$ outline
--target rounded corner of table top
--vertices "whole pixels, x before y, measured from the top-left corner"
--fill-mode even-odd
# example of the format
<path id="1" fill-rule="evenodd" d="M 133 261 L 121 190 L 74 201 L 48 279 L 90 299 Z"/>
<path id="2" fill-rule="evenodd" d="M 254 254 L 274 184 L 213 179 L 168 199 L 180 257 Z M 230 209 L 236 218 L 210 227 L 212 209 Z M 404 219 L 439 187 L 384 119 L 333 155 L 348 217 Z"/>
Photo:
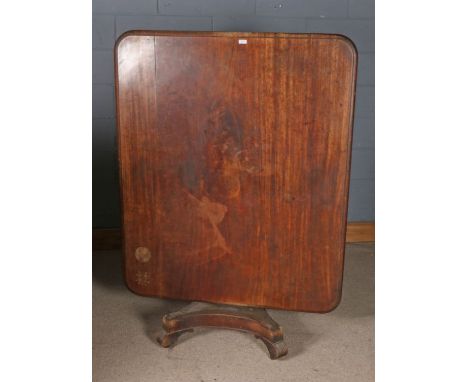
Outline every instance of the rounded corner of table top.
<path id="1" fill-rule="evenodd" d="M 348 50 L 349 53 L 354 60 L 356 60 L 358 53 L 357 48 L 354 42 L 348 37 L 344 35 L 337 34 L 335 35 L 334 35 L 337 41 L 339 41 L 343 44 L 344 48 Z"/>

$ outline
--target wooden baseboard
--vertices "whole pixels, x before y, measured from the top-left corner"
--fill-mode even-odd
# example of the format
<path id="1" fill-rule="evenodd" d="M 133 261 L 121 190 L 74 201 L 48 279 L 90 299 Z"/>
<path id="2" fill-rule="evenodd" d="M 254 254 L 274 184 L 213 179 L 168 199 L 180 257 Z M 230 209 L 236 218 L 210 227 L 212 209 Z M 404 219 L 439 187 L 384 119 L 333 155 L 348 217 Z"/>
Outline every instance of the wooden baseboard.
<path id="1" fill-rule="evenodd" d="M 122 243 L 121 232 L 120 228 L 107 228 L 103 229 L 93 229 L 92 236 L 92 246 L 93 250 L 114 250 L 121 249 Z"/>
<path id="2" fill-rule="evenodd" d="M 92 240 L 93 246 L 93 250 L 116 250 L 120 249 L 122 244 L 121 231 L 119 228 L 107 228 L 105 229 L 93 229 L 93 235 Z M 350 222 L 347 227 L 346 243 L 367 242 L 371 242 L 375 241 L 375 223 L 370 221 L 368 222 Z"/>
<path id="3" fill-rule="evenodd" d="M 346 240 L 347 243 L 366 242 L 371 242 L 375 241 L 375 224 L 372 220 L 367 222 L 350 222 L 347 227 Z"/>

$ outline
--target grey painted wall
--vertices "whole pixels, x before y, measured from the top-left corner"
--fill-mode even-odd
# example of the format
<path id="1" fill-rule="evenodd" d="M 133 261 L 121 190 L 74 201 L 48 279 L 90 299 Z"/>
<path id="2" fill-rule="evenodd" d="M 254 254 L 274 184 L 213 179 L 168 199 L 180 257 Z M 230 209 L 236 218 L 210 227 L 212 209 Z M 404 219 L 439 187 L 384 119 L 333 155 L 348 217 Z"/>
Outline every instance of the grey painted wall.
<path id="1" fill-rule="evenodd" d="M 113 45 L 117 37 L 127 30 L 137 29 L 241 31 L 341 33 L 348 36 L 356 43 L 359 53 L 359 63 L 349 207 L 349 217 L 351 221 L 374 220 L 374 0 L 93 0 L 93 191 L 93 227 L 120 227 L 119 190 L 115 136 L 115 112 L 113 82 Z"/>

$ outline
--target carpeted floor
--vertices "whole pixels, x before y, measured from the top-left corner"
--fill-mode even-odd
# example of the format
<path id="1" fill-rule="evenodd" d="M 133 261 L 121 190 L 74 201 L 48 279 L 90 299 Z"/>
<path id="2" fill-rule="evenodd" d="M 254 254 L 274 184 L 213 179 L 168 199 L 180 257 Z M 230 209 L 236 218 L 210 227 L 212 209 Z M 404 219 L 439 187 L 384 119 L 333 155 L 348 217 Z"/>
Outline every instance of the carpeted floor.
<path id="1" fill-rule="evenodd" d="M 113 251 L 98 251 L 93 254 L 93 382 L 134 382 L 158 381 L 191 382 L 310 381 L 319 382 L 324 381 L 363 382 L 374 381 L 374 244 L 353 244 L 347 246 L 342 302 L 336 310 L 327 314 L 316 314 L 269 310 L 270 315 L 283 326 L 290 353 L 284 358 L 273 361 L 268 358 L 265 346 L 251 335 L 227 330 L 199 329 L 192 333 L 183 335 L 173 349 L 162 349 L 156 342 L 156 334 L 159 330 L 162 315 L 185 306 L 184 302 L 141 297 L 130 292 L 124 284 L 122 278 L 120 253 Z"/>

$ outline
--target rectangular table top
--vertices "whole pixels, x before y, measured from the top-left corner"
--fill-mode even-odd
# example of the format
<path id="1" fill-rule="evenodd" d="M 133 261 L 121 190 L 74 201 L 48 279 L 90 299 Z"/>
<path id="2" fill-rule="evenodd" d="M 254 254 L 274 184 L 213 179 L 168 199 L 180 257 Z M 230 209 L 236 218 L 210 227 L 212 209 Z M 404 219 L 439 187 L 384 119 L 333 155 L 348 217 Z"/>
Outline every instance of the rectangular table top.
<path id="1" fill-rule="evenodd" d="M 126 281 L 130 289 L 141 295 L 316 312 L 327 312 L 339 304 L 342 282 L 357 55 L 354 45 L 345 37 L 336 35 L 249 33 L 136 31 L 124 34 L 118 41 L 115 51 L 117 117 Z"/>

